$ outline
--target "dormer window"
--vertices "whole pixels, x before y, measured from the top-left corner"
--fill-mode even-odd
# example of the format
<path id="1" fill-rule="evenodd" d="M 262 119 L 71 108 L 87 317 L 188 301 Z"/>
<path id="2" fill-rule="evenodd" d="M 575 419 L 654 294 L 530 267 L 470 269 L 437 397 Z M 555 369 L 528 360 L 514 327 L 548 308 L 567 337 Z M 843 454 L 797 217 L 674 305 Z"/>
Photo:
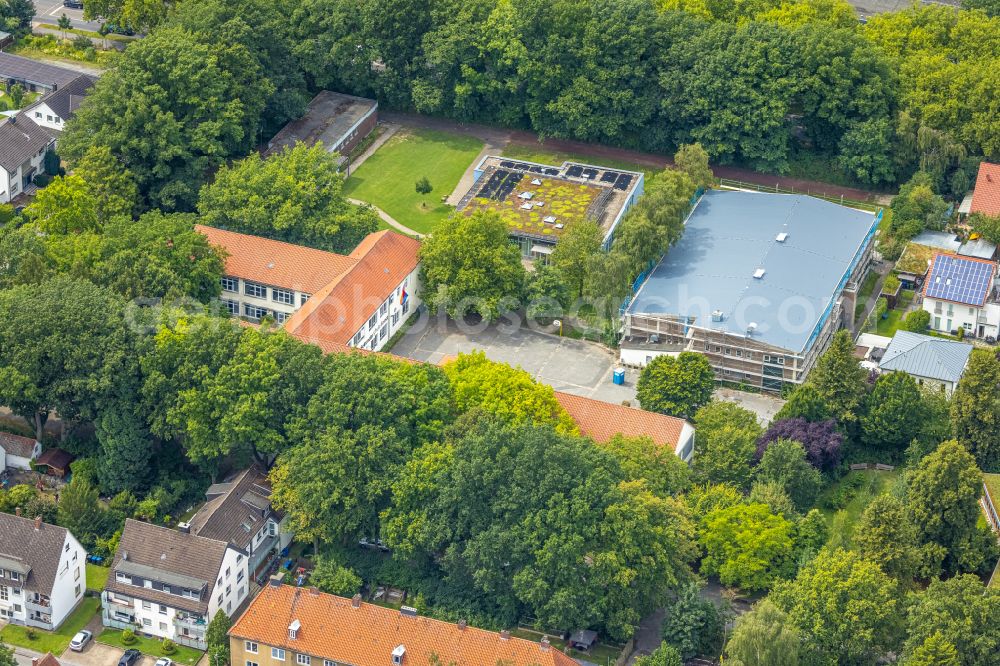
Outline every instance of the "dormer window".
<path id="1" fill-rule="evenodd" d="M 299 620 L 295 619 L 288 627 L 289 640 L 295 640 L 297 636 L 297 633 L 301 627 L 301 624 Z"/>
<path id="2" fill-rule="evenodd" d="M 116 581 L 132 585 L 132 581 L 131 577 L 121 572 L 116 572 Z"/>
<path id="3" fill-rule="evenodd" d="M 394 649 L 392 653 L 392 663 L 396 666 L 403 664 L 403 660 L 406 652 L 405 646 L 401 644 Z"/>

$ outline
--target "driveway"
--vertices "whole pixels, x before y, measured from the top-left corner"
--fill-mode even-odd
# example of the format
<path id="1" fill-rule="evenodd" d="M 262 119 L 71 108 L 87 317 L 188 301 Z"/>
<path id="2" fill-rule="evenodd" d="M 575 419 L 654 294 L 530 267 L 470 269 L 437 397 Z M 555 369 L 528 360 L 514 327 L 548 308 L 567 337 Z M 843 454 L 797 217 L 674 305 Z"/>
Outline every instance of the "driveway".
<path id="1" fill-rule="evenodd" d="M 65 7 L 62 0 L 34 0 L 35 8 L 35 17 L 33 23 L 41 23 L 56 24 L 60 16 L 65 13 L 75 27 L 97 32 L 100 26 L 100 21 L 83 21 L 83 10 Z"/>
<path id="2" fill-rule="evenodd" d="M 492 360 L 519 366 L 541 382 L 550 385 L 557 390 L 614 403 L 635 399 L 635 382 L 639 374 L 633 370 L 627 370 L 625 385 L 613 385 L 612 380 L 613 369 L 617 367 L 616 356 L 609 350 L 598 344 L 557 336 L 545 330 L 533 330 L 506 322 L 492 325 L 458 323 L 446 317 L 430 317 L 424 309 L 420 317 L 392 348 L 392 353 L 416 360 L 437 364 L 460 353 L 482 350 Z"/>
<path id="3" fill-rule="evenodd" d="M 751 393 L 725 388 L 718 388 L 715 392 L 713 397 L 719 400 L 733 402 L 757 414 L 758 419 L 762 426 L 766 426 L 770 422 L 786 401 L 775 396 L 761 393 Z"/>
<path id="4" fill-rule="evenodd" d="M 92 639 L 82 652 L 67 651 L 60 659 L 61 664 L 66 665 L 70 659 L 75 666 L 116 666 L 124 650 L 95 642 L 97 641 Z M 144 657 L 142 666 L 153 666 L 155 660 Z"/>

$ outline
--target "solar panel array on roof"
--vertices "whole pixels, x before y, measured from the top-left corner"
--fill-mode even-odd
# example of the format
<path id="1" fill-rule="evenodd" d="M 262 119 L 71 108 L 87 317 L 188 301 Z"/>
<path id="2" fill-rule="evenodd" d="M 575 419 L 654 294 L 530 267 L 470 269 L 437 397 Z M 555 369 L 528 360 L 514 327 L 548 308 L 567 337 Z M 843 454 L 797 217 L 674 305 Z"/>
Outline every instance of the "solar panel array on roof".
<path id="1" fill-rule="evenodd" d="M 628 189 L 632 181 L 633 176 L 626 174 L 620 174 L 613 188 L 624 191 Z"/>
<path id="2" fill-rule="evenodd" d="M 543 169 L 543 174 L 551 176 L 555 176 L 559 175 L 559 169 L 549 167 Z"/>
<path id="3" fill-rule="evenodd" d="M 504 168 L 513 168 L 514 166 L 514 162 L 507 160 L 503 161 L 501 161 L 500 166 Z"/>
<path id="4" fill-rule="evenodd" d="M 580 177 L 583 172 L 583 168 L 579 166 L 572 166 L 567 169 L 567 176 L 572 177 Z"/>
<path id="5" fill-rule="evenodd" d="M 982 305 L 991 290 L 996 264 L 951 255 L 937 254 L 934 260 L 925 290 L 925 297 L 936 298 L 972 305 Z"/>
<path id="6" fill-rule="evenodd" d="M 598 173 L 596 169 L 590 168 L 584 168 L 582 173 L 584 177 L 590 180 L 595 179 Z"/>
<path id="7" fill-rule="evenodd" d="M 600 178 L 601 182 L 613 184 L 617 179 L 619 175 L 617 172 L 609 171 L 605 171 Z"/>

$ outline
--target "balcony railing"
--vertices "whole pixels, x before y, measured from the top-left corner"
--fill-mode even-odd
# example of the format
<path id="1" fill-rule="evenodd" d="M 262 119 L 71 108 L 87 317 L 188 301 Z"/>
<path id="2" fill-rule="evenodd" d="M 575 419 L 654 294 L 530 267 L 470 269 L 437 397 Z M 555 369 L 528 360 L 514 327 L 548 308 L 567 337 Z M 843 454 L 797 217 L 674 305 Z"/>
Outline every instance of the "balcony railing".
<path id="1" fill-rule="evenodd" d="M 180 616 L 174 616 L 173 621 L 174 625 L 180 627 L 184 627 L 193 629 L 203 631 L 207 628 L 207 624 L 203 617 L 189 616 L 184 617 Z"/>

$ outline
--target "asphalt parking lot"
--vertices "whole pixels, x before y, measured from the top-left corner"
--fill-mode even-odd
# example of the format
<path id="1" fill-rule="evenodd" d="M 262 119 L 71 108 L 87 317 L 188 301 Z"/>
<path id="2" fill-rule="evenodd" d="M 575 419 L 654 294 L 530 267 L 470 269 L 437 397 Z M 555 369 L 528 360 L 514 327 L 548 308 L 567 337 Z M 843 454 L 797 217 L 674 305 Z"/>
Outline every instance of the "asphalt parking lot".
<path id="1" fill-rule="evenodd" d="M 80 9 L 72 9 L 63 5 L 63 0 L 33 0 L 36 7 L 34 23 L 43 23 L 56 24 L 60 16 L 64 13 L 70 18 L 73 23 L 74 27 L 82 28 L 95 31 L 99 29 L 100 23 L 95 21 L 83 21 L 83 11 Z"/>
<path id="2" fill-rule="evenodd" d="M 616 403 L 634 399 L 637 371 L 627 370 L 625 386 L 612 384 L 613 370 L 616 366 L 616 357 L 611 351 L 597 344 L 558 336 L 546 332 L 500 324 L 472 326 L 445 318 L 429 318 L 426 311 L 392 348 L 392 353 L 417 360 L 437 364 L 460 353 L 483 350 L 490 359 L 521 367 L 539 381 L 550 385 L 557 390 Z"/>

